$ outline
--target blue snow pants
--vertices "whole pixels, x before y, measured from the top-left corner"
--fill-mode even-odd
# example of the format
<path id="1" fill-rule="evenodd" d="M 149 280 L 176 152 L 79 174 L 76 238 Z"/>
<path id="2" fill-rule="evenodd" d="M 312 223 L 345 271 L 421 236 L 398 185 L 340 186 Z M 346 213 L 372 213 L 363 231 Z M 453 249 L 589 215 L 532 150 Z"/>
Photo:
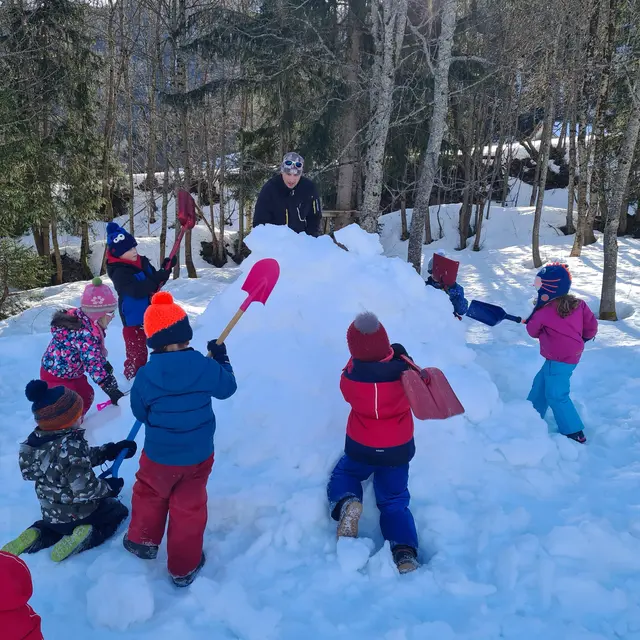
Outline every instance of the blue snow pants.
<path id="1" fill-rule="evenodd" d="M 344 455 L 337 464 L 331 475 L 327 490 L 333 518 L 339 521 L 341 503 L 347 498 L 354 497 L 362 502 L 363 496 L 362 482 L 374 474 L 374 489 L 377 505 L 380 512 L 380 527 L 384 539 L 389 541 L 392 549 L 398 545 L 407 545 L 418 550 L 418 541 L 414 518 L 409 508 L 410 496 L 408 488 L 409 464 L 398 466 L 383 466 L 360 463 Z"/>
<path id="2" fill-rule="evenodd" d="M 558 362 L 546 359 L 544 364 L 534 379 L 528 399 L 543 419 L 549 407 L 552 409 L 560 433 L 564 435 L 572 434 L 583 430 L 584 426 L 570 397 L 570 379 L 577 365 Z"/>

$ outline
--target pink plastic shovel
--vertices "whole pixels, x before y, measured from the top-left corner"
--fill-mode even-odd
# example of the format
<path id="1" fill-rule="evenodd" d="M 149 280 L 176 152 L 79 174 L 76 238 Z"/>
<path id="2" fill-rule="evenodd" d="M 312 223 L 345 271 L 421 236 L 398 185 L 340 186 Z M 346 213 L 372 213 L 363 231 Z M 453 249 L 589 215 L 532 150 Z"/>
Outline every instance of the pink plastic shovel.
<path id="1" fill-rule="evenodd" d="M 99 402 L 96 406 L 98 412 L 99 412 L 103 410 L 107 407 L 113 404 L 111 400 L 107 400 L 107 401 L 100 403 Z M 129 390 L 123 393 L 125 396 L 129 394 Z"/>
<path id="2" fill-rule="evenodd" d="M 278 262 L 274 259 L 270 258 L 266 258 L 254 263 L 241 289 L 249 294 L 217 340 L 217 344 L 222 344 L 226 339 L 233 328 L 240 319 L 251 303 L 258 302 L 265 304 L 276 284 L 278 280 L 280 271 Z"/>

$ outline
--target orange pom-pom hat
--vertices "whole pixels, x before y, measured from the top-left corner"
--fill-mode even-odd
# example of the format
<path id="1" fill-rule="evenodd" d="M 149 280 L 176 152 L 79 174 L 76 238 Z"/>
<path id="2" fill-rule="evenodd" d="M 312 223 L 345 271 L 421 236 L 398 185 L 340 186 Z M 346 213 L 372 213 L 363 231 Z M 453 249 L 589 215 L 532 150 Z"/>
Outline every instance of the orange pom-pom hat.
<path id="1" fill-rule="evenodd" d="M 193 333 L 187 314 L 179 305 L 175 304 L 172 295 L 168 292 L 162 291 L 157 293 L 152 297 L 151 304 L 144 313 L 144 329 L 147 340 L 147 345 L 151 348 L 156 350 L 171 344 L 181 344 L 191 341 Z"/>

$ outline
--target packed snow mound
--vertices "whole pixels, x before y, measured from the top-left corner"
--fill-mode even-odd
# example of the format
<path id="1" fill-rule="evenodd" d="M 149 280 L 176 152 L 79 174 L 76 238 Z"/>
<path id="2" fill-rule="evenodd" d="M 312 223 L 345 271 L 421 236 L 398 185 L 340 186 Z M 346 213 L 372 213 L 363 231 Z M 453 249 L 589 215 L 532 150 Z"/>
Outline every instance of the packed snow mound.
<path id="1" fill-rule="evenodd" d="M 237 395 L 216 407 L 221 427 L 217 436 L 217 450 L 240 464 L 260 465 L 276 458 L 299 479 L 302 475 L 323 482 L 342 446 L 348 409 L 339 392 L 339 377 L 349 358 L 345 331 L 358 313 L 365 311 L 376 312 L 393 342 L 401 342 L 418 364 L 440 367 L 451 381 L 471 419 L 481 419 L 490 414 L 498 398 L 493 383 L 473 361 L 474 354 L 465 344 L 463 328 L 453 315 L 448 296 L 427 286 L 407 263 L 368 252 L 361 253 L 345 252 L 326 237 L 316 238 L 295 234 L 286 228 L 264 227 L 254 230 L 247 240 L 253 255 L 242 267 L 245 274 L 259 258 L 272 257 L 280 263 L 280 279 L 265 306 L 253 303 L 226 342 L 238 382 Z M 244 275 L 211 303 L 200 319 L 195 341 L 216 338 L 246 296 L 241 289 Z M 355 245 L 362 247 L 373 242 L 370 235 L 355 227 L 350 233 Z"/>

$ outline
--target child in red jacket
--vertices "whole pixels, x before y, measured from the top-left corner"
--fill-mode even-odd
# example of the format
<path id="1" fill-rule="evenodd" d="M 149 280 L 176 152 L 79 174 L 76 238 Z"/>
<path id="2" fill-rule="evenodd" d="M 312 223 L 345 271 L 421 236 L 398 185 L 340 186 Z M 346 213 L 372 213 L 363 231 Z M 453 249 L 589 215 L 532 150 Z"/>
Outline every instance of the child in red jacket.
<path id="1" fill-rule="evenodd" d="M 0 550 L 0 636 L 4 640 L 43 640 L 40 617 L 27 603 L 33 594 L 33 586 L 30 572 L 25 562 L 16 556 Z"/>
<path id="2" fill-rule="evenodd" d="M 362 483 L 373 474 L 375 495 L 380 515 L 380 526 L 384 538 L 390 542 L 394 561 L 401 574 L 418 569 L 417 553 L 418 542 L 415 524 L 409 506 L 410 497 L 408 486 L 409 463 L 415 453 L 412 413 L 401 380 L 401 375 L 409 366 L 400 358 L 407 355 L 403 345 L 391 345 L 385 329 L 373 313 L 359 314 L 348 329 L 347 340 L 352 358 L 343 372 L 340 385 L 344 398 L 352 407 L 348 420 L 344 455 L 333 470 L 327 490 L 332 516 L 338 523 L 338 537 L 357 537 L 363 497 Z"/>

